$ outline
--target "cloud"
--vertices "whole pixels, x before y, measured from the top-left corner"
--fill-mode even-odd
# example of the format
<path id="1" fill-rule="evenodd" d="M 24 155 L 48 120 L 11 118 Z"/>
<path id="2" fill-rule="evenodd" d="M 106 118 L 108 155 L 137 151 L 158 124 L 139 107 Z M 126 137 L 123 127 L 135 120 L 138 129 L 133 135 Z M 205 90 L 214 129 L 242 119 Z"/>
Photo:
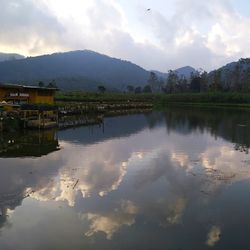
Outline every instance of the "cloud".
<path id="1" fill-rule="evenodd" d="M 207 239 L 206 244 L 211 247 L 213 247 L 220 239 L 221 231 L 220 227 L 216 226 L 212 226 L 207 236 Z"/>
<path id="2" fill-rule="evenodd" d="M 106 235 L 107 239 L 112 239 L 113 234 L 119 230 L 123 225 L 129 226 L 133 225 L 135 222 L 135 217 L 138 211 L 138 207 L 132 202 L 128 200 L 125 200 L 121 201 L 120 206 L 113 211 L 110 212 L 106 214 L 97 214 L 89 213 L 81 215 L 82 219 L 86 219 L 91 222 L 90 223 L 89 230 L 84 234 L 89 237 L 93 235 L 98 232 L 104 232 Z"/>
<path id="3" fill-rule="evenodd" d="M 186 207 L 187 200 L 179 196 L 175 202 L 176 203 L 171 204 L 168 213 L 167 218 L 167 222 L 171 224 L 176 224 L 180 223 L 181 219 Z"/>
<path id="4" fill-rule="evenodd" d="M 207 178 L 205 168 L 216 169 L 215 175 L 220 177 L 231 172 L 239 172 L 245 155 L 238 151 L 233 151 L 232 145 L 218 138 L 216 141 L 209 135 L 196 132 L 184 137 L 172 131 L 166 138 L 166 127 L 156 127 L 150 134 L 147 129 L 125 137 L 107 139 L 97 143 L 89 144 L 60 141 L 61 150 L 38 159 L 34 158 L 16 159 L 1 159 L 1 167 L 0 186 L 2 193 L 11 194 L 24 194 L 23 190 L 36 192 L 31 194 L 31 198 L 43 201 L 52 200 L 58 201 L 65 200 L 65 205 L 75 206 L 72 211 L 79 213 L 85 227 L 80 229 L 90 238 L 98 233 L 103 233 L 107 239 L 112 239 L 117 232 L 136 223 L 136 218 L 145 218 L 146 222 L 153 223 L 165 227 L 176 226 L 182 222 L 188 228 L 197 227 L 191 223 L 200 223 L 200 217 L 205 221 L 210 221 L 214 219 L 211 213 L 201 212 L 197 221 L 197 210 L 188 208 L 207 201 L 206 205 L 207 209 L 213 209 L 213 201 L 207 206 L 211 198 L 213 200 L 218 190 L 210 188 L 216 185 Z M 213 247 L 220 238 L 220 228 L 215 226 L 207 234 L 203 235 L 201 241 L 203 245 L 207 236 L 206 244 Z M 249 171 L 245 170 L 244 175 L 239 178 L 233 178 L 232 183 L 245 179 Z M 211 192 L 211 196 L 200 191 L 206 191 L 205 178 L 208 182 L 208 187 Z M 6 196 L 2 208 L 7 211 Z M 82 199 L 79 195 L 92 196 L 92 198 Z M 191 160 L 195 158 L 199 159 L 197 165 Z M 193 176 L 189 171 L 196 171 L 197 175 Z M 217 185 L 223 187 L 223 179 Z M 194 216 L 195 220 L 186 220 Z M 207 147 L 202 146 L 204 140 Z M 123 179 L 128 170 L 128 175 Z M 113 190 L 117 191 L 109 195 Z M 189 221 L 191 225 L 185 223 Z M 33 174 L 28 173 L 32 170 Z M 18 167 L 16 163 L 18 159 Z"/>
<path id="5" fill-rule="evenodd" d="M 78 147 L 74 148 L 74 156 L 72 159 L 72 144 L 64 142 L 60 143 L 64 146 L 64 154 L 61 155 L 62 163 L 58 172 L 58 176 L 54 176 L 60 179 L 58 180 L 53 179 L 47 183 L 43 183 L 42 187 L 38 186 L 33 188 L 34 192 L 30 194 L 31 197 L 40 200 L 44 201 L 53 199 L 57 201 L 67 201 L 70 206 L 74 206 L 77 194 L 80 193 L 83 198 L 92 196 L 93 194 L 97 194 L 102 197 L 106 195 L 110 192 L 117 189 L 121 183 L 126 172 L 127 164 L 122 159 L 127 160 L 130 156 L 126 151 L 124 156 L 123 153 L 119 153 L 119 150 L 123 151 L 116 141 L 112 142 L 108 142 L 104 144 L 99 144 L 94 147 L 89 147 L 83 150 L 82 147 Z M 26 190 L 29 194 L 31 189 L 30 188 Z"/>
<path id="6" fill-rule="evenodd" d="M 23 53 L 27 55 L 35 55 L 60 51 L 80 49 L 89 49 L 120 58 L 130 60 L 148 69 L 158 69 L 163 71 L 187 65 L 208 69 L 213 69 L 233 60 L 248 56 L 250 52 L 249 45 L 249 31 L 250 19 L 241 15 L 231 6 L 229 1 L 224 0 L 220 1 L 212 0 L 208 1 L 188 0 L 174 0 L 174 6 L 173 15 L 167 15 L 155 7 L 146 16 L 143 8 L 138 8 L 134 2 L 128 2 L 134 11 L 134 17 L 129 13 L 127 8 L 118 1 L 97 0 L 89 1 L 72 0 L 74 1 L 42 0 L 38 1 L 30 0 L 10 1 L 0 0 L 1 12 L 0 20 L 2 24 L 0 28 L 0 50 L 5 51 Z"/>
<path id="7" fill-rule="evenodd" d="M 9 0 L 11 1 L 0 0 L 1 11 L 0 20 L 1 24 L 0 31 L 0 36 L 1 40 L 0 45 L 0 51 L 7 51 L 5 50 L 23 52 L 30 54 L 39 53 L 46 51 L 48 47 L 51 49 L 56 49 L 60 48 L 60 42 L 59 44 L 60 37 L 64 30 L 63 26 L 59 22 L 57 19 L 42 2 L 38 2 L 30 0 Z"/>
<path id="8" fill-rule="evenodd" d="M 250 20 L 246 18 L 241 16 L 237 13 L 233 12 L 224 12 L 221 18 L 220 22 L 215 23 L 212 27 L 208 35 L 207 42 L 207 47 L 214 53 L 224 56 L 229 57 L 239 57 L 249 55 L 250 52 L 248 44 L 249 44 L 250 40 L 248 28 L 250 24 Z"/>
<path id="9" fill-rule="evenodd" d="M 197 67 L 204 67 L 208 69 L 217 67 L 231 60 L 237 59 L 241 56 L 247 56 L 250 51 L 247 47 L 249 43 L 249 32 L 248 30 L 250 19 L 241 17 L 232 7 L 228 1 L 217 1 L 213 0 L 207 1 L 187 0 L 176 1 L 176 9 L 173 17 L 167 17 L 158 11 L 153 12 L 150 20 L 147 20 L 147 24 L 151 29 L 154 35 L 156 35 L 161 45 L 165 52 L 165 55 L 174 67 L 188 64 Z M 170 66 L 169 62 L 165 64 Z"/>

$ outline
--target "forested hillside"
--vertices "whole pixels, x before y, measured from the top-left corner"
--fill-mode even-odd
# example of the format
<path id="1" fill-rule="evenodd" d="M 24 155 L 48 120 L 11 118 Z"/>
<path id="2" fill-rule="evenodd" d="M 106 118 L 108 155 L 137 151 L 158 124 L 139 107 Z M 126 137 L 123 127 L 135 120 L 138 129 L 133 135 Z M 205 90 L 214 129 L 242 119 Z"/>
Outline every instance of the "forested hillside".
<path id="1" fill-rule="evenodd" d="M 10 53 L 0 53 L 0 62 L 6 61 L 10 61 L 15 60 L 22 59 L 25 57 L 23 56 L 18 54 Z"/>
<path id="2" fill-rule="evenodd" d="M 24 59 L 12 61 L 0 62 L 0 82 L 21 82 L 29 84 L 33 84 L 39 81 L 48 82 L 52 80 L 57 80 L 58 87 L 64 89 L 72 89 L 85 90 L 90 88 L 93 89 L 93 85 L 103 84 L 111 88 L 120 89 L 125 88 L 125 86 L 131 84 L 131 85 L 142 86 L 146 84 L 149 76 L 149 72 L 138 66 L 130 62 L 109 57 L 92 51 L 85 50 L 83 51 L 77 51 L 32 57 Z"/>

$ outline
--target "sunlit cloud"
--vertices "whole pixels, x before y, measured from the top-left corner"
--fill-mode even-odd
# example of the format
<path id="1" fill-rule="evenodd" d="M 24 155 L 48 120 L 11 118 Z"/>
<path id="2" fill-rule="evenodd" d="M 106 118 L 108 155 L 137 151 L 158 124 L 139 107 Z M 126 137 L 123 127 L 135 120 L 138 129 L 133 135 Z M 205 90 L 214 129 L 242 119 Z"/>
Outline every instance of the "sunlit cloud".
<path id="1" fill-rule="evenodd" d="M 221 233 L 221 228 L 218 226 L 212 226 L 207 236 L 207 240 L 206 243 L 209 247 L 213 247 L 220 239 Z"/>
<path id="2" fill-rule="evenodd" d="M 186 199 L 179 197 L 178 198 L 175 203 L 174 203 L 170 205 L 167 217 L 167 222 L 171 224 L 179 224 L 181 220 L 181 219 L 186 207 L 187 201 Z"/>
<path id="3" fill-rule="evenodd" d="M 181 167 L 187 167 L 189 164 L 190 160 L 188 155 L 183 153 L 179 154 L 175 152 L 173 152 L 172 155 L 172 160 L 177 162 L 179 163 Z"/>
<path id="4" fill-rule="evenodd" d="M 15 52 L 27 55 L 36 55 L 68 50 L 89 49 L 115 57 L 130 60 L 148 69 L 158 69 L 164 71 L 182 66 L 189 65 L 199 68 L 212 69 L 239 58 L 249 56 L 249 31 L 250 17 L 241 15 L 228 1 L 219 1 L 175 0 L 171 2 L 172 13 L 166 13 L 160 8 L 160 4 L 165 4 L 160 0 L 151 6 L 155 6 L 149 13 L 145 12 L 146 7 L 144 2 L 137 3 L 130 0 L 125 4 L 121 1 L 93 0 L 76 0 L 72 1 L 46 0 L 18 0 L 8 1 L 0 0 L 1 14 L 0 20 L 2 24 L 0 30 L 1 41 L 0 46 L 0 52 Z"/>
<path id="5" fill-rule="evenodd" d="M 227 180 L 234 181 L 238 181 L 250 178 L 250 172 L 246 169 L 243 168 L 239 169 L 239 167 L 244 165 L 244 159 L 247 159 L 247 156 L 236 151 L 232 147 L 223 145 L 223 146 L 211 147 L 201 154 L 201 158 L 202 166 L 207 170 L 207 174 L 210 175 L 212 171 L 215 175 L 215 179 L 222 180 Z"/>
<path id="6" fill-rule="evenodd" d="M 98 232 L 104 232 L 106 235 L 107 239 L 111 239 L 114 233 L 118 231 L 122 226 L 130 226 L 134 224 L 135 222 L 135 217 L 138 211 L 138 207 L 132 202 L 128 200 L 124 201 L 122 201 L 119 207 L 109 213 L 105 214 L 97 214 L 89 213 L 81 215 L 81 218 L 90 221 L 90 226 L 89 230 L 84 234 L 89 237 L 93 235 Z"/>
<path id="7" fill-rule="evenodd" d="M 29 188 L 25 191 L 33 198 L 44 201 L 52 199 L 59 201 L 67 201 L 70 206 L 74 206 L 77 193 L 80 192 L 83 198 L 89 197 L 96 192 L 99 196 L 105 196 L 110 192 L 118 188 L 126 172 L 127 165 L 126 161 L 122 161 L 116 157 L 115 152 L 110 152 L 113 143 L 107 143 L 96 145 L 96 147 L 92 147 L 86 148 L 83 152 L 81 147 L 75 147 L 75 158 L 67 158 L 67 154 L 71 155 L 71 144 L 64 143 L 63 142 L 64 147 L 63 164 L 54 179 L 50 180 L 47 184 L 41 187 Z M 128 158 L 123 159 L 128 160 Z M 125 156 L 129 157 L 129 155 Z"/>
<path id="8" fill-rule="evenodd" d="M 184 137 L 174 131 L 167 135 L 168 140 L 166 142 L 166 127 L 159 127 L 149 134 L 147 129 L 126 137 L 108 139 L 95 144 L 82 144 L 73 142 L 61 141 L 61 150 L 38 159 L 25 158 L 18 161 L 20 165 L 16 166 L 16 160 L 10 159 L 2 159 L 1 161 L 6 169 L 1 177 L 0 187 L 9 193 L 18 193 L 14 198 L 18 201 L 13 205 L 12 199 L 4 208 L 8 207 L 12 210 L 19 205 L 23 198 L 28 194 L 30 198 L 45 202 L 47 201 L 64 202 L 66 206 L 75 207 L 82 220 L 88 224 L 87 228 L 84 232 L 85 236 L 91 237 L 100 232 L 105 234 L 107 239 L 111 239 L 116 232 L 127 226 L 132 226 L 136 221 L 136 215 L 142 215 L 148 219 L 152 218 L 159 226 L 166 227 L 180 224 L 184 221 L 186 210 L 193 201 L 209 202 L 216 195 L 228 184 L 235 183 L 250 177 L 248 169 L 241 171 L 242 161 L 247 159 L 247 155 L 239 151 L 235 151 L 232 144 L 221 139 L 208 139 L 206 134 L 195 134 Z M 208 235 L 207 244 L 213 244 L 218 237 L 218 230 L 212 230 Z M 102 205 L 100 206 L 95 204 L 91 207 L 82 207 L 90 198 L 99 199 Z M 135 194 L 146 191 L 150 194 L 144 197 Z M 199 140 L 200 144 L 197 148 L 195 140 Z M 122 200 L 119 204 L 116 195 Z M 194 143 L 190 147 L 190 140 Z M 205 146 L 201 146 L 205 140 Z"/>

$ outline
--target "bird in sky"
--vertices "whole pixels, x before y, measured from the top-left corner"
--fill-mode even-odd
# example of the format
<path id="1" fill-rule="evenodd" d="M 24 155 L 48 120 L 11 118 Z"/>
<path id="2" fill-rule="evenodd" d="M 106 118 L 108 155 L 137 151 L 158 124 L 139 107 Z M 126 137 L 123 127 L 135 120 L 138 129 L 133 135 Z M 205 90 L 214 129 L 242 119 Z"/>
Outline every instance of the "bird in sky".
<path id="1" fill-rule="evenodd" d="M 152 9 L 148 8 L 147 11 L 150 11 Z"/>

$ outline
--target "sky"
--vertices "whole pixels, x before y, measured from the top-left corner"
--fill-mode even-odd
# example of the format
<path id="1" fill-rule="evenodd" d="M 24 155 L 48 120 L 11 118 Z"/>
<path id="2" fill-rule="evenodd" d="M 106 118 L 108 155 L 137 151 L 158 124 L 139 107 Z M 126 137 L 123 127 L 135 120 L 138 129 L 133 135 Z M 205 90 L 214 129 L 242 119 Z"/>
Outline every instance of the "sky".
<path id="1" fill-rule="evenodd" d="M 166 72 L 170 69 L 174 69 L 188 65 L 209 71 L 230 62 L 235 61 L 241 58 L 250 57 L 250 1 L 246 0 L 69 0 L 0 0 L 0 52 L 17 53 L 27 56 L 32 56 L 75 50 L 91 50 L 114 57 L 131 61 L 149 70 L 157 70 Z"/>

